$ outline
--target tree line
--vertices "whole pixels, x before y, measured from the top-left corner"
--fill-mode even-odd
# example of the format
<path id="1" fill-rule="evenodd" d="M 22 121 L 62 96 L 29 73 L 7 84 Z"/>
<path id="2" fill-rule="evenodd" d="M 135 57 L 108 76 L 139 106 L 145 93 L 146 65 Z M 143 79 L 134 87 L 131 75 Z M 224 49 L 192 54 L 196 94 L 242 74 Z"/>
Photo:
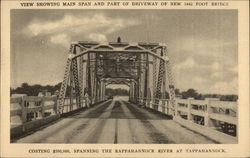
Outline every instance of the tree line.
<path id="1" fill-rule="evenodd" d="M 42 85 L 37 84 L 33 85 L 29 85 L 28 83 L 22 83 L 20 87 L 15 88 L 11 88 L 10 91 L 11 96 L 13 94 L 26 94 L 28 96 L 36 96 L 40 93 L 38 92 L 45 92 L 43 91 L 50 92 L 52 94 L 56 94 L 54 93 L 58 90 L 59 92 L 61 85 L 61 83 L 59 83 L 53 86 L 49 85 L 44 86 Z"/>
<path id="2" fill-rule="evenodd" d="M 15 88 L 11 88 L 10 90 L 10 94 L 26 94 L 28 96 L 36 96 L 40 93 L 38 92 L 50 92 L 51 94 L 55 94 L 57 90 L 58 91 L 59 91 L 61 86 L 61 83 L 59 83 L 53 86 L 49 85 L 44 86 L 42 85 L 37 84 L 33 85 L 29 85 L 28 83 L 22 83 L 20 87 Z M 124 89 L 119 88 L 117 89 L 106 88 L 106 92 L 105 90 L 106 95 L 110 96 L 121 95 L 129 95 L 129 91 Z M 69 96 L 70 94 L 70 87 L 67 87 L 66 96 Z"/>
<path id="3" fill-rule="evenodd" d="M 219 98 L 220 101 L 237 101 L 238 99 L 238 95 L 232 94 L 228 95 L 216 94 L 203 94 L 199 93 L 194 89 L 189 89 L 186 91 L 182 91 L 181 93 L 179 89 L 175 89 L 175 95 L 183 99 L 192 98 L 199 100 L 204 100 L 206 98 Z"/>
<path id="4" fill-rule="evenodd" d="M 50 92 L 51 94 L 55 94 L 57 90 L 58 91 L 59 91 L 61 86 L 61 83 L 59 83 L 53 86 L 51 85 L 47 85 L 45 86 L 37 84 L 33 85 L 29 85 L 28 83 L 22 83 L 20 87 L 10 89 L 10 94 L 25 94 L 28 96 L 36 96 L 40 93 L 38 92 Z M 222 101 L 237 101 L 238 99 L 238 95 L 231 94 L 231 95 L 211 94 L 203 94 L 199 93 L 194 89 L 191 88 L 185 91 L 180 91 L 179 89 L 175 89 L 175 95 L 183 99 L 192 98 L 200 100 L 204 100 L 206 98 L 218 98 Z M 106 88 L 106 92 L 105 90 L 107 96 L 125 95 L 129 95 L 129 91 L 125 89 L 118 88 L 116 89 Z M 169 98 L 169 94 L 167 93 L 161 95 L 161 98 Z M 69 96 L 70 94 L 70 88 L 68 87 L 67 91 L 66 96 Z"/>
<path id="5" fill-rule="evenodd" d="M 116 89 L 106 88 L 105 94 L 108 96 L 128 96 L 129 95 L 129 91 L 125 89 L 118 88 Z"/>

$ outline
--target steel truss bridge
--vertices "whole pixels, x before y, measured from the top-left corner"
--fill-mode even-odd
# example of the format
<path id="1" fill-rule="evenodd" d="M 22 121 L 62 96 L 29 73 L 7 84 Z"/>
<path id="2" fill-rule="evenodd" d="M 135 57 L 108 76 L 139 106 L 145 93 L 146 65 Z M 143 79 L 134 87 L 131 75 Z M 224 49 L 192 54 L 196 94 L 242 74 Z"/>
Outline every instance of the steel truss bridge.
<path id="1" fill-rule="evenodd" d="M 91 104 L 105 100 L 105 87 L 109 84 L 127 84 L 130 88 L 130 95 L 129 100 L 136 103 L 138 102 L 138 98 L 159 98 L 166 99 L 168 96 L 173 107 L 175 97 L 173 79 L 171 71 L 170 63 L 166 49 L 166 45 L 154 43 L 127 43 L 121 42 L 111 43 L 79 42 L 71 45 L 63 82 L 61 88 L 59 98 L 59 106 L 63 106 L 67 89 L 71 91 L 71 99 L 75 97 L 77 106 L 82 108 L 83 100 L 86 96 L 90 103 Z M 156 106 L 159 100 L 155 100 Z M 174 109 L 172 113 L 174 116 Z M 153 107 L 157 109 L 157 106 Z"/>
<path id="2" fill-rule="evenodd" d="M 174 80 L 172 75 L 169 55 L 165 44 L 155 43 L 131 43 L 121 42 L 120 39 L 116 42 L 103 43 L 79 41 L 71 44 L 67 61 L 63 80 L 60 91 L 58 96 L 46 97 L 39 97 L 25 96 L 17 98 L 11 98 L 11 106 L 16 106 L 21 108 L 12 109 L 10 114 L 11 118 L 11 138 L 12 142 L 59 143 L 167 143 L 165 144 L 174 143 L 237 143 L 237 102 L 224 102 L 214 99 L 199 100 L 189 99 L 180 99 L 175 96 Z M 106 87 L 110 84 L 123 84 L 129 86 L 129 95 L 127 100 L 121 97 L 115 97 L 114 100 L 107 99 L 105 92 Z M 24 137 L 22 136 L 34 130 L 37 131 L 33 134 Z M 56 120 L 60 121 L 49 126 L 48 123 L 57 121 Z M 37 130 L 45 126 L 39 131 Z"/>

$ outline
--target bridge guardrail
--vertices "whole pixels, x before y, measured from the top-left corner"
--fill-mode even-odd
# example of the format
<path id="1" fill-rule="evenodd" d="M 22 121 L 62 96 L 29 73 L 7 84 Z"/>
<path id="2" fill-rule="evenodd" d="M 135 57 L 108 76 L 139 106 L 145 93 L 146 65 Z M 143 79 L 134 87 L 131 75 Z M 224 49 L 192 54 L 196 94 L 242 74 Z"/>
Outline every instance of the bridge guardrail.
<path id="1" fill-rule="evenodd" d="M 55 96 L 48 96 L 44 97 L 38 96 L 23 96 L 21 97 L 11 98 L 10 103 L 10 115 L 11 121 L 10 119 L 11 131 L 11 137 L 16 137 L 14 136 L 22 135 L 23 133 L 31 131 L 32 129 L 41 127 L 41 126 L 57 119 L 60 117 L 58 113 L 57 106 L 57 97 Z"/>
<path id="2" fill-rule="evenodd" d="M 168 99 L 155 99 L 143 98 L 139 98 L 139 103 L 144 105 L 147 107 L 152 108 L 168 115 L 171 115 L 177 118 L 189 121 L 191 123 L 195 123 L 209 128 L 215 130 L 228 134 L 232 136 L 237 137 L 238 122 L 237 115 L 238 103 L 236 102 L 224 101 L 220 101 L 215 98 L 207 98 L 204 100 L 196 100 L 192 98 L 184 99 L 176 98 L 175 102 L 175 106 L 171 105 Z M 156 108 L 153 106 L 157 106 Z"/>
<path id="3" fill-rule="evenodd" d="M 21 96 L 23 97 L 19 97 L 11 98 L 10 103 L 11 109 L 10 113 L 11 121 L 11 127 L 13 127 L 24 124 L 24 123 L 36 120 L 55 115 L 58 115 L 57 98 L 56 96 Z M 65 113 L 78 109 L 78 107 L 76 107 L 76 100 L 74 99 L 73 98 L 71 103 L 69 98 L 65 98 L 63 113 Z M 86 105 L 86 103 L 85 99 L 87 98 L 83 98 L 82 103 L 83 107 L 87 106 Z"/>
<path id="4" fill-rule="evenodd" d="M 72 99 L 70 103 L 70 97 L 65 97 L 64 101 L 64 105 L 61 111 L 63 113 L 67 113 L 78 109 L 79 107 L 78 108 L 76 104 L 76 99 Z M 87 97 L 83 97 L 81 100 L 81 103 L 82 107 L 79 108 L 81 108 L 88 106 L 89 102 Z"/>
<path id="5" fill-rule="evenodd" d="M 16 120 L 20 122 L 15 122 L 15 120 L 12 120 L 11 121 L 12 124 L 22 124 L 36 119 L 40 119 L 53 115 L 57 115 L 57 97 L 55 96 L 49 97 L 29 96 L 22 96 L 24 97 L 13 98 L 12 97 L 10 102 L 11 108 L 10 115 L 11 117 L 19 115 L 20 117 L 21 115 L 20 120 Z"/>
<path id="6" fill-rule="evenodd" d="M 14 138 L 22 135 L 26 133 L 42 126 L 58 119 L 65 114 L 67 114 L 65 116 L 73 112 L 73 113 L 78 111 L 86 107 L 89 107 L 90 103 L 91 105 L 97 104 L 104 101 L 97 101 L 96 103 L 91 104 L 89 100 L 87 97 L 82 98 L 81 101 L 81 107 L 77 107 L 76 104 L 76 99 L 72 99 L 71 102 L 69 97 L 65 97 L 64 105 L 62 109 L 61 110 L 58 106 L 58 100 L 57 96 L 20 96 L 16 97 L 12 97 L 10 100 L 10 112 L 11 138 Z"/>
<path id="7" fill-rule="evenodd" d="M 160 112 L 164 113 L 168 115 L 173 115 L 174 113 L 175 107 L 170 104 L 170 100 L 168 99 L 162 99 L 154 98 L 156 99 L 144 98 L 139 98 L 139 103 L 145 105 L 145 106 L 156 110 Z"/>

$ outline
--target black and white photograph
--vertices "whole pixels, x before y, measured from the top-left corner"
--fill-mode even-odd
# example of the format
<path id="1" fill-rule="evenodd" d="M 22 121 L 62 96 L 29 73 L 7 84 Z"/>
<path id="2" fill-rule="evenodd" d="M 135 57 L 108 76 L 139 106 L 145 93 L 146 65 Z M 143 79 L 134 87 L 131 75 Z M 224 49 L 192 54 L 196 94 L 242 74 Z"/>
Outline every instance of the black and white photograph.
<path id="1" fill-rule="evenodd" d="M 45 157 L 107 157 L 111 158 L 128 157 L 134 158 L 153 157 L 191 158 L 196 157 L 206 158 L 245 157 L 250 157 L 250 141 L 249 73 L 249 0 L 243 0 L 191 0 L 124 0 L 120 1 L 114 0 L 90 0 L 44 1 L 36 0 L 22 1 L 3 0 L 1 4 L 1 40 L 0 129 L 0 157 L 12 158 Z"/>
<path id="2" fill-rule="evenodd" d="M 24 143 L 61 144 L 238 144 L 238 93 L 238 11 L 234 9 L 221 10 L 217 9 L 204 10 L 200 9 L 176 9 L 172 10 L 162 9 L 77 9 L 11 9 L 10 15 L 10 142 L 16 144 Z"/>

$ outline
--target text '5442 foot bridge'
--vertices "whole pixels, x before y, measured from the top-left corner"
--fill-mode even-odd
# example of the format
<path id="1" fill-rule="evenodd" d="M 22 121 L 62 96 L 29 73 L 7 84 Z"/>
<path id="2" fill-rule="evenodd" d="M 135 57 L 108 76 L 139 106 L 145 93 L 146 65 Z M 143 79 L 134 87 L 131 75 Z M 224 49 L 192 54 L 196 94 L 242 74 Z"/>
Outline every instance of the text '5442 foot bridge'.
<path id="1" fill-rule="evenodd" d="M 171 107 L 170 114 L 174 115 L 175 110 L 174 101 L 175 99 L 174 86 L 170 63 L 165 44 L 151 43 L 129 43 L 121 42 L 119 38 L 117 42 L 104 43 L 88 42 L 79 42 L 71 45 L 63 82 L 61 88 L 59 98 L 59 106 L 63 107 L 67 90 L 71 91 L 70 95 L 70 99 L 76 98 L 76 105 L 81 108 L 84 101 L 89 104 L 93 104 L 105 100 L 105 87 L 109 84 L 125 84 L 130 87 L 130 91 L 129 99 L 131 102 L 138 103 L 139 98 L 144 98 L 144 103 L 147 104 L 147 100 L 154 99 L 155 104 L 154 108 L 158 109 L 157 104 L 158 106 L 159 99 L 165 99 L 169 98 Z"/>

